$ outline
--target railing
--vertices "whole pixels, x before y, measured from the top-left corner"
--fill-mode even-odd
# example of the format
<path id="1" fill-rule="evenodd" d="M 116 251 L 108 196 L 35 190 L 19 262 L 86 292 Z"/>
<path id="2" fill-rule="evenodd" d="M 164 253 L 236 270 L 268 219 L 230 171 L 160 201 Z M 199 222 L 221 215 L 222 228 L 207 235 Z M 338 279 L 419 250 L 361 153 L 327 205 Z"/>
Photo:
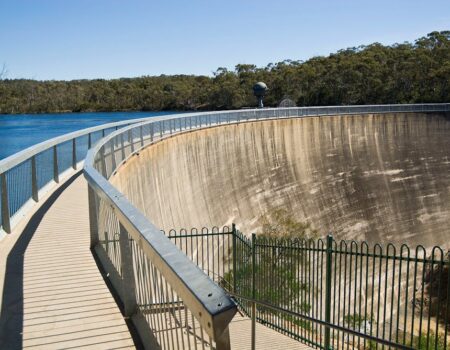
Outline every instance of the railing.
<path id="1" fill-rule="evenodd" d="M 141 149 L 178 133 L 221 125 L 251 121 L 284 118 L 316 116 L 408 112 L 450 112 L 450 104 L 423 104 L 413 105 L 348 106 L 287 108 L 198 113 L 168 116 L 125 127 L 105 137 L 89 152 L 85 162 L 84 173 L 89 185 L 89 197 L 91 236 L 91 245 L 99 258 L 123 304 L 125 316 L 131 317 L 146 347 L 181 348 L 199 345 L 225 349 L 229 348 L 228 324 L 236 311 L 235 305 L 221 288 L 181 252 L 107 180 L 131 157 L 138 156 Z"/>
<path id="2" fill-rule="evenodd" d="M 88 150 L 99 140 L 119 128 L 130 125 L 139 121 L 148 120 L 148 118 L 141 118 L 102 125 L 74 132 L 48 140 L 17 153 L 0 161 L 0 240 L 5 233 L 10 233 L 17 224 L 45 194 L 55 188 L 63 179 L 80 170 Z"/>
<path id="3" fill-rule="evenodd" d="M 249 239 L 234 228 L 213 229 L 169 231 L 167 235 L 185 254 L 219 284 L 235 297 L 241 311 L 253 320 L 252 345 L 257 335 L 254 331 L 255 322 L 261 323 L 283 334 L 317 348 L 328 349 L 375 349 L 382 348 L 413 349 L 448 349 L 450 345 L 448 332 L 450 325 L 450 266 L 448 253 L 437 247 L 426 250 L 422 245 L 411 250 L 406 244 L 396 247 L 391 244 L 370 246 L 366 242 L 344 241 L 337 242 L 330 236 L 325 239 L 290 239 L 259 237 L 253 236 Z"/>
<path id="4" fill-rule="evenodd" d="M 115 189 L 107 182 L 107 177 L 136 150 L 155 138 L 170 134 L 170 130 L 156 129 L 154 123 L 147 125 L 141 124 L 134 128 L 126 128 L 121 132 L 116 132 L 108 136 L 89 153 L 85 165 L 85 175 L 89 184 L 89 198 L 91 229 L 91 244 L 109 277 L 123 304 L 124 314 L 133 321 L 146 348 L 170 348 L 180 349 L 209 347 L 219 349 L 230 349 L 230 340 L 228 326 L 236 311 L 236 305 L 225 293 L 223 289 L 216 284 L 183 254 Z M 149 134 L 150 129 L 158 134 Z"/>

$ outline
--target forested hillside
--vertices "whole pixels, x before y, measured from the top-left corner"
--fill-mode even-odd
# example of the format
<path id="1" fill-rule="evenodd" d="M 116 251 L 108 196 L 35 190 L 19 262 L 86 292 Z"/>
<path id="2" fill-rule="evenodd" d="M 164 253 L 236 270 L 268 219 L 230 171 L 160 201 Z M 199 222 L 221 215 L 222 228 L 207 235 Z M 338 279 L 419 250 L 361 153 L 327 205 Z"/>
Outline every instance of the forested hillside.
<path id="1" fill-rule="evenodd" d="M 0 79 L 0 113 L 29 113 L 75 111 L 161 110 L 197 110 L 232 109 L 257 105 L 251 87 L 257 80 L 266 82 L 270 90 L 265 101 L 266 106 L 276 106 L 285 97 L 291 98 L 298 105 L 326 105 L 437 102 L 450 102 L 450 31 L 433 32 L 413 43 L 405 43 L 386 46 L 376 43 L 366 46 L 345 49 L 324 57 L 314 57 L 304 62 L 287 60 L 262 67 L 238 64 L 233 72 L 219 67 L 212 77 L 185 75 L 165 76 L 149 76 L 108 80 L 40 81 L 19 79 Z"/>

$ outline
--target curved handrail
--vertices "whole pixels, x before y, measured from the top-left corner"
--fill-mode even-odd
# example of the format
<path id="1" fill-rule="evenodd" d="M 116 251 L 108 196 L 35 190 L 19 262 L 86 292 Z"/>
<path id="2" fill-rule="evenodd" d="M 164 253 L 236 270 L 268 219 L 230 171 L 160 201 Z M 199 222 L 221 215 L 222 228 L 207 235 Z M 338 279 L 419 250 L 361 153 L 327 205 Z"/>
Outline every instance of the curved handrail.
<path id="1" fill-rule="evenodd" d="M 122 163 L 148 145 L 178 133 L 226 124 L 239 123 L 245 121 L 264 120 L 282 118 L 317 116 L 409 112 L 450 112 L 450 104 L 418 104 L 412 105 L 340 106 L 260 109 L 234 111 L 194 113 L 166 116 L 125 127 L 107 136 L 88 152 L 84 167 L 84 173 L 89 185 L 89 192 L 91 227 L 91 244 L 103 258 L 103 265 L 112 265 L 111 272 L 122 274 L 114 284 L 125 304 L 138 305 L 143 304 L 142 300 L 129 300 L 129 296 L 134 294 L 135 283 L 142 283 L 134 279 L 136 263 L 131 260 L 128 244 L 120 244 L 120 252 L 108 250 L 109 245 L 117 243 L 108 237 L 109 232 L 116 232 L 115 227 L 120 226 L 120 237 L 130 237 L 138 252 L 142 252 L 151 264 L 163 275 L 164 279 L 182 300 L 186 306 L 196 317 L 202 327 L 217 343 L 225 333 L 235 310 L 233 304 L 223 290 L 215 284 L 194 264 L 137 209 L 108 181 L 110 177 Z M 215 301 L 211 303 L 210 295 L 214 295 Z"/>
<path id="2" fill-rule="evenodd" d="M 5 233 L 10 233 L 14 227 L 39 200 L 42 195 L 55 187 L 50 185 L 59 183 L 60 177 L 70 169 L 77 171 L 79 162 L 83 161 L 87 152 L 96 141 L 105 136 L 107 132 L 111 132 L 118 129 L 135 123 L 149 120 L 155 117 L 146 117 L 104 124 L 72 132 L 50 139 L 29 147 L 4 159 L 0 160 L 0 239 Z M 84 148 L 85 152 L 79 154 Z M 66 149 L 61 149 L 67 144 Z"/>
<path id="3" fill-rule="evenodd" d="M 58 144 L 60 144 L 82 136 L 92 134 L 98 131 L 126 126 L 135 123 L 144 121 L 153 118 L 158 118 L 156 117 L 149 117 L 145 118 L 139 118 L 122 121 L 103 124 L 96 126 L 79 130 L 58 136 L 31 146 L 10 156 L 0 160 L 0 173 L 4 173 L 10 169 L 35 155 L 44 151 Z"/>
<path id="4" fill-rule="evenodd" d="M 271 108 L 207 112 L 176 114 L 153 118 L 149 121 L 144 121 L 131 125 L 113 133 L 102 139 L 102 142 L 88 154 L 86 159 L 91 159 L 86 162 L 85 174 L 97 169 L 92 168 L 96 154 L 103 146 L 122 133 L 127 132 L 138 127 L 142 128 L 146 126 L 149 127 L 146 143 L 141 139 L 142 148 L 143 147 L 165 136 L 171 136 L 176 133 L 208 127 L 249 121 L 299 117 L 326 116 L 366 114 L 401 113 L 417 113 L 450 112 L 450 103 L 443 103 L 433 104 L 397 104 L 375 105 L 333 106 L 303 107 Z M 110 171 L 102 175 L 108 178 L 114 171 Z M 150 127 L 153 125 L 158 125 L 158 127 Z M 132 153 L 136 153 L 134 147 Z M 141 138 L 145 138 L 144 134 Z"/>

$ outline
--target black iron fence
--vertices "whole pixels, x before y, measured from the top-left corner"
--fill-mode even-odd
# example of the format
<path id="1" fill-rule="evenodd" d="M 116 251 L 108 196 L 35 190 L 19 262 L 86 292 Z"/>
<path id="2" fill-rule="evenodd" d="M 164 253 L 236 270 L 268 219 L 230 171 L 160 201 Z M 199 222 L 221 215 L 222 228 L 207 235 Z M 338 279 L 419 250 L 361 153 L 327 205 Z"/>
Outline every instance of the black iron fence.
<path id="1" fill-rule="evenodd" d="M 398 247 L 391 244 L 385 245 L 351 241 L 335 241 L 331 235 L 324 239 L 276 239 L 253 235 L 249 238 L 234 228 L 169 231 L 167 235 L 184 253 L 235 298 L 240 308 L 240 312 L 258 322 L 314 347 L 328 349 L 381 349 L 388 348 L 411 349 L 447 349 L 449 345 L 448 331 L 450 320 L 450 282 L 449 254 L 439 247 L 429 248 L 419 246 L 412 249 L 405 244 Z"/>

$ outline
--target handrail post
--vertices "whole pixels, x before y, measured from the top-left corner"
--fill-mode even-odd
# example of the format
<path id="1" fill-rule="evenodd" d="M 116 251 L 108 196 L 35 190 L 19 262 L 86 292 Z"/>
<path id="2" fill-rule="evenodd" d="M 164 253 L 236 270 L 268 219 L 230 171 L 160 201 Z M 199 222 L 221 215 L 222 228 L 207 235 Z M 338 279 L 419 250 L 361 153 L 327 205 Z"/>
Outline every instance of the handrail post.
<path id="1" fill-rule="evenodd" d="M 231 350 L 229 327 L 228 325 L 227 327 L 219 338 L 216 338 L 216 350 Z"/>
<path id="2" fill-rule="evenodd" d="M 121 148 L 121 160 L 122 162 L 125 158 L 125 149 L 123 133 L 120 134 Z"/>
<path id="3" fill-rule="evenodd" d="M 32 193 L 32 197 L 35 202 L 39 202 L 38 193 L 37 175 L 36 160 L 36 156 L 32 156 L 31 159 L 31 181 Z"/>
<path id="4" fill-rule="evenodd" d="M 76 141 L 75 137 L 72 141 L 72 167 L 75 171 L 77 167 L 76 148 Z"/>
<path id="5" fill-rule="evenodd" d="M 128 139 L 129 143 L 131 146 L 131 153 L 134 153 L 134 141 L 133 136 L 131 128 L 129 131 L 128 129 Z"/>
<path id="6" fill-rule="evenodd" d="M 3 230 L 7 233 L 11 233 L 10 216 L 8 200 L 8 190 L 7 186 L 6 173 L 2 173 L 1 175 L 0 173 L 1 187 L 2 190 L 1 195 L 1 208 L 2 224 Z"/>
<path id="7" fill-rule="evenodd" d="M 143 125 L 141 125 L 140 128 L 140 139 L 141 147 L 145 146 L 144 145 L 143 129 Z"/>
<path id="8" fill-rule="evenodd" d="M 54 145 L 53 148 L 53 177 L 55 182 L 58 183 L 59 183 L 59 179 L 58 164 L 57 147 L 57 145 Z"/>
<path id="9" fill-rule="evenodd" d="M 100 150 L 100 154 L 101 170 L 101 174 L 104 176 L 102 177 L 108 178 L 106 163 L 105 156 L 105 145 L 103 145 Z M 113 155 L 111 150 L 111 156 L 113 159 Z"/>
<path id="10" fill-rule="evenodd" d="M 120 231 L 119 240 L 121 259 L 122 285 L 122 299 L 124 307 L 124 317 L 130 317 L 136 312 L 137 304 L 135 294 L 135 284 L 133 268 L 132 249 L 130 240 L 128 236 L 128 233 L 121 223 L 119 222 Z"/>
<path id="11" fill-rule="evenodd" d="M 236 226 L 233 222 L 232 225 L 232 239 L 233 255 L 233 259 L 232 263 L 233 267 L 233 293 L 237 293 L 237 237 Z"/>
<path id="12" fill-rule="evenodd" d="M 329 324 L 331 320 L 331 296 L 332 274 L 332 261 L 333 247 L 332 249 L 333 241 L 333 235 L 329 234 L 326 241 L 326 274 L 325 309 L 325 322 Z M 325 340 L 324 349 L 326 350 L 333 349 L 330 345 L 330 327 L 325 325 L 325 337 L 324 342 Z"/>
<path id="13" fill-rule="evenodd" d="M 99 240 L 98 231 L 98 217 L 99 203 L 96 198 L 96 193 L 88 183 L 88 203 L 89 213 L 90 235 L 90 248 L 93 249 L 97 245 Z"/>
<path id="14" fill-rule="evenodd" d="M 92 145 L 92 137 L 90 132 L 88 135 L 88 150 L 91 149 Z"/>
<path id="15" fill-rule="evenodd" d="M 111 165 L 112 163 L 111 171 L 111 175 L 115 171 L 117 167 L 116 163 L 115 148 L 115 140 L 114 138 L 110 140 L 111 148 Z"/>
<path id="16" fill-rule="evenodd" d="M 256 349 L 256 301 L 255 303 L 256 295 L 256 284 L 255 286 L 256 278 L 256 235 L 254 232 L 252 235 L 252 292 L 251 315 L 251 349 L 254 350 Z"/>

